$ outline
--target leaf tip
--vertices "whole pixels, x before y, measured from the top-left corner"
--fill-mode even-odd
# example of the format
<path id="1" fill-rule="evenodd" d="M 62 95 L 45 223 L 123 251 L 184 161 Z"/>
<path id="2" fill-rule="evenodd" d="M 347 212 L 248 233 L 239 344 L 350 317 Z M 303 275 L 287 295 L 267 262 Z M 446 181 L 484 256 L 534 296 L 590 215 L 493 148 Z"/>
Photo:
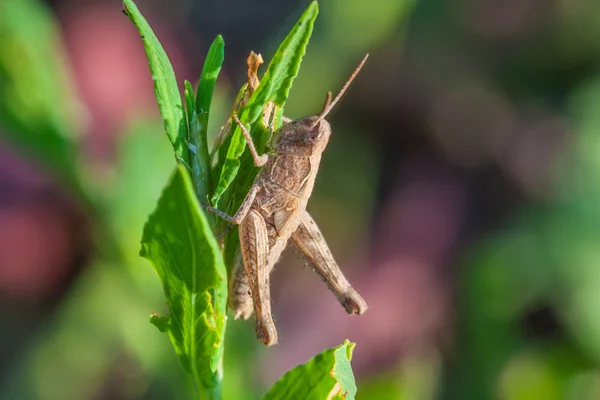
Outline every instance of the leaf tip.
<path id="1" fill-rule="evenodd" d="M 346 355 L 349 361 L 353 360 L 352 359 L 354 349 L 357 343 L 351 342 L 347 339 L 343 342 L 345 343 L 342 345 L 346 347 Z"/>
<path id="2" fill-rule="evenodd" d="M 124 14 L 129 18 L 130 18 L 131 20 L 132 16 L 130 12 L 130 9 L 132 5 L 135 7 L 135 2 L 134 4 L 132 0 L 123 0 L 122 3 L 122 8 L 123 14 Z"/>

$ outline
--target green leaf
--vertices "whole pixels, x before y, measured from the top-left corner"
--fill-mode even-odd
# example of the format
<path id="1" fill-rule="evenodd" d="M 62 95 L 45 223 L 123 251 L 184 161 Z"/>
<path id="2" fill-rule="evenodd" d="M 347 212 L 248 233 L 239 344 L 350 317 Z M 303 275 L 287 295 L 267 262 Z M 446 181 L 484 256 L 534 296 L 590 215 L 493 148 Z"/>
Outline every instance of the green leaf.
<path id="1" fill-rule="evenodd" d="M 67 66 L 65 53 L 56 22 L 44 4 L 35 1 L 23 0 L 2 0 L 0 5 L 0 128 L 2 139 L 6 138 L 8 143 L 16 146 L 28 156 L 32 156 L 54 172 L 67 184 L 81 193 L 80 181 L 77 172 L 77 155 L 75 140 L 79 131 L 77 115 L 81 114 L 75 100 Z"/>
<path id="2" fill-rule="evenodd" d="M 184 370 L 191 374 L 198 390 L 214 391 L 219 389 L 220 375 L 219 369 L 223 351 L 227 290 L 227 277 L 219 246 L 201 209 L 193 190 L 189 175 L 183 166 L 179 165 L 144 228 L 140 255 L 145 258 L 152 264 L 162 283 L 170 312 L 169 316 L 161 318 L 153 314 L 150 321 L 161 330 L 168 333 Z"/>
<path id="3" fill-rule="evenodd" d="M 124 11 L 136 26 L 141 36 L 149 63 L 154 83 L 155 93 L 160 112 L 163 118 L 166 132 L 174 148 L 176 157 L 186 162 L 188 161 L 188 155 L 186 142 L 188 137 L 184 112 L 175 74 L 170 61 L 166 53 L 149 25 L 132 0 L 123 0 Z"/>
<path id="4" fill-rule="evenodd" d="M 189 124 L 190 119 L 191 120 L 192 111 L 196 109 L 195 100 L 193 94 L 193 89 L 191 84 L 188 80 L 184 80 L 184 96 L 186 103 L 186 114 L 188 121 L 188 126 Z M 188 128 L 189 130 L 189 125 Z"/>
<path id="5" fill-rule="evenodd" d="M 209 202 L 209 195 L 212 189 L 212 175 L 207 136 L 208 123 L 211 103 L 215 85 L 219 73 L 224 59 L 224 42 L 222 37 L 218 35 L 211 45 L 205 60 L 197 93 L 194 109 L 189 118 L 190 124 L 190 157 L 192 161 L 192 176 L 197 195 L 200 200 L 205 202 Z M 190 96 L 192 92 L 191 84 L 189 88 Z"/>
<path id="6" fill-rule="evenodd" d="M 288 372 L 278 381 L 273 385 L 262 400 L 280 400 L 297 399 L 312 400 L 337 399 L 354 400 L 357 391 L 350 363 L 355 344 L 346 340 L 343 345 L 327 350 L 316 356 L 307 363 L 296 367 Z"/>
<path id="7" fill-rule="evenodd" d="M 189 81 L 184 81 L 188 126 L 190 134 L 189 154 L 191 162 L 191 169 L 192 179 L 196 194 L 199 200 L 206 202 L 209 196 L 211 180 L 211 171 L 210 162 L 208 155 L 206 135 L 207 129 L 207 120 L 208 114 L 205 112 L 198 114 L 196 110 L 196 106 L 192 87 Z M 212 225 L 213 215 L 207 215 L 207 218 Z"/>
<path id="8" fill-rule="evenodd" d="M 224 60 L 224 41 L 221 35 L 217 35 L 210 47 L 204 63 L 200 81 L 196 97 L 196 110 L 199 114 L 203 112 L 209 113 L 213 94 L 217 78 Z"/>
<path id="9" fill-rule="evenodd" d="M 299 70 L 302 59 L 312 33 L 314 22 L 318 14 L 318 5 L 316 1 L 313 1 L 279 47 L 270 63 L 267 71 L 261 81 L 259 86 L 253 94 L 246 109 L 248 122 L 254 122 L 260 115 L 261 111 L 266 103 L 272 101 L 279 107 L 283 108 L 288 97 L 293 81 Z"/>
<path id="10" fill-rule="evenodd" d="M 263 125 L 260 116 L 266 104 L 272 102 L 282 109 L 285 104 L 293 81 L 297 74 L 313 29 L 314 22 L 318 13 L 317 1 L 313 1 L 279 47 L 258 87 L 241 113 L 240 121 L 245 124 L 250 124 L 252 137 L 257 143 L 257 150 L 262 150 L 259 145 L 266 142 L 270 133 L 266 127 L 257 132 L 257 124 Z M 245 139 L 239 127 L 235 127 L 234 131 L 221 172 L 219 180 L 212 199 L 215 206 L 222 195 L 234 181 L 240 167 L 240 158 L 246 146 Z"/>

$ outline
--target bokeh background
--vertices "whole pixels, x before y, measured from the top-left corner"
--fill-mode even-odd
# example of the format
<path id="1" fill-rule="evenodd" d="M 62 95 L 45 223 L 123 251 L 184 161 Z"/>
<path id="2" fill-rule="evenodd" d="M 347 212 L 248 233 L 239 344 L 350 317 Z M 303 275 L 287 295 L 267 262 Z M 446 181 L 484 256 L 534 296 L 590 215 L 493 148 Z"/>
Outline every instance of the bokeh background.
<path id="1" fill-rule="evenodd" d="M 334 130 L 309 207 L 346 274 L 369 303 L 371 309 L 362 317 L 349 317 L 319 279 L 289 250 L 275 270 L 272 292 L 281 345 L 267 350 L 255 340 L 251 322 L 229 320 L 225 354 L 225 399 L 257 399 L 287 370 L 347 338 L 358 343 L 352 360 L 361 399 L 600 399 L 600 3 L 596 0 L 323 0 L 310 44 L 285 112 L 292 119 L 319 112 L 326 90 L 337 90 L 366 51 L 372 57 L 330 118 Z M 175 163 L 158 113 L 145 54 L 136 29 L 122 13 L 119 1 L 1 0 L 0 15 L 0 399 L 187 399 L 191 390 L 166 337 L 147 322 L 151 311 L 166 312 L 161 286 L 149 264 L 138 256 L 142 227 Z M 226 42 L 225 65 L 218 82 L 210 133 L 217 133 L 245 76 L 245 57 L 252 49 L 268 59 L 309 2 L 265 0 L 139 0 L 138 4 L 168 52 L 180 82 L 197 80 L 209 43 L 221 32 Z"/>

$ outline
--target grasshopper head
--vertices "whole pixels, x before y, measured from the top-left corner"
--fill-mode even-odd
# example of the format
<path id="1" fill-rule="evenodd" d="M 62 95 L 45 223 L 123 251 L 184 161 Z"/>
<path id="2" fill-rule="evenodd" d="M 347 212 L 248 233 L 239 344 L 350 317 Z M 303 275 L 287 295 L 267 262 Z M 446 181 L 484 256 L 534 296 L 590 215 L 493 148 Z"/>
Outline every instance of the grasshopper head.
<path id="1" fill-rule="evenodd" d="M 323 119 L 317 122 L 320 116 L 313 116 L 298 120 L 293 121 L 281 127 L 276 136 L 275 151 L 281 154 L 294 154 L 308 156 L 319 154 L 323 152 L 327 145 L 331 134 L 331 128 L 329 123 Z"/>

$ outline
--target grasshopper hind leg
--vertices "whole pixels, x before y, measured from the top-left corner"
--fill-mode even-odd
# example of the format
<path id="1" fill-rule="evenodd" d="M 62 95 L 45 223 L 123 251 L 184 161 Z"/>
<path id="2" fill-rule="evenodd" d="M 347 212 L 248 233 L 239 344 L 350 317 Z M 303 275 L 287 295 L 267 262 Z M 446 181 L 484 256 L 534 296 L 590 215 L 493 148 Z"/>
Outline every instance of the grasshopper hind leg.
<path id="1" fill-rule="evenodd" d="M 360 315 L 367 311 L 368 306 L 366 302 L 351 285 L 345 277 L 336 262 L 325 240 L 316 223 L 309 214 L 305 212 L 300 224 L 291 237 L 295 245 L 313 266 L 315 270 L 323 279 L 341 304 L 349 314 Z"/>
<path id="2" fill-rule="evenodd" d="M 277 332 L 272 318 L 271 309 L 270 284 L 270 272 L 267 265 L 269 249 L 268 236 L 266 224 L 264 219 L 258 211 L 251 209 L 238 228 L 239 232 L 243 262 L 249 285 L 254 307 L 257 338 L 262 341 L 265 345 L 270 346 L 277 344 Z"/>

